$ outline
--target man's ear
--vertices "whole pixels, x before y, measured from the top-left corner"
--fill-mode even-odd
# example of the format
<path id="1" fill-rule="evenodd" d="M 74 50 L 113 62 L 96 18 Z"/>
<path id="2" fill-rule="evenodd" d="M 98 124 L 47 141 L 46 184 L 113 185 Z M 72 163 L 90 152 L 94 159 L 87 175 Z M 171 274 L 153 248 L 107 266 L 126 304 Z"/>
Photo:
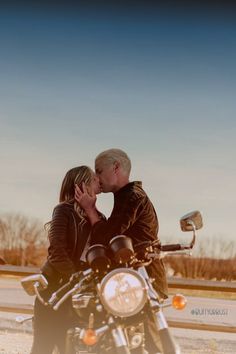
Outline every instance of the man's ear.
<path id="1" fill-rule="evenodd" d="M 120 162 L 116 161 L 115 160 L 113 167 L 114 167 L 114 171 L 115 173 L 119 171 L 118 170 L 120 169 Z"/>

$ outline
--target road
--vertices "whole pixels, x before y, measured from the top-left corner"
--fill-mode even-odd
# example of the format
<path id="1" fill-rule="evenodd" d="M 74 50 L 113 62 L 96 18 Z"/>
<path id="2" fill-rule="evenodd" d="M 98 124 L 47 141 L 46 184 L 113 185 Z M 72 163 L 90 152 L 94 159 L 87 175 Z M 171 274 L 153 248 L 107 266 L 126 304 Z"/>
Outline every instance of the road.
<path id="1" fill-rule="evenodd" d="M 173 308 L 169 307 L 164 310 L 167 318 L 183 320 L 188 320 L 216 324 L 223 324 L 231 326 L 236 326 L 236 301 L 219 299 L 192 297 L 187 296 L 188 303 L 185 309 L 181 311 L 175 310 Z M 188 342 L 189 348 L 185 352 L 189 354 L 202 353 L 236 353 L 236 335 L 232 333 L 214 332 L 193 330 L 172 328 L 172 332 L 178 339 L 182 347 L 186 347 Z M 27 295 L 22 288 L 19 279 L 11 277 L 0 277 L 0 284 L 1 294 L 0 301 L 6 303 L 14 303 L 32 305 L 34 301 L 34 298 Z M 12 321 L 17 316 L 14 314 L 0 313 L 0 324 L 2 324 L 6 321 Z M 229 348 L 225 351 L 221 348 Z M 209 349 L 211 347 L 214 349 Z"/>
<path id="2" fill-rule="evenodd" d="M 181 311 L 173 309 L 172 307 L 165 308 L 165 312 L 168 317 L 172 318 L 197 321 L 210 323 L 227 324 L 236 327 L 236 300 L 230 300 L 207 298 L 187 296 L 187 305 L 185 309 Z M 8 303 L 29 304 L 27 305 L 33 304 L 34 298 L 27 295 L 21 287 L 20 280 L 12 277 L 0 277 L 1 298 L 1 302 Z"/>

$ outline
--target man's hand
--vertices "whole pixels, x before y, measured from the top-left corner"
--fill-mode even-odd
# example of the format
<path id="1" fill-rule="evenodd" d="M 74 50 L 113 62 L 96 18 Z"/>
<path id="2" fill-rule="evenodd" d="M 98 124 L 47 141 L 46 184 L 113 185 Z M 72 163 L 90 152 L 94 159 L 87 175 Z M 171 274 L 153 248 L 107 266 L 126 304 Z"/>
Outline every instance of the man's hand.
<path id="1" fill-rule="evenodd" d="M 93 191 L 92 195 L 89 194 L 86 186 L 84 182 L 82 184 L 82 191 L 77 184 L 76 186 L 75 184 L 75 198 L 76 200 L 82 208 L 86 211 L 88 211 L 92 209 L 95 209 L 96 197 L 96 195 Z"/>

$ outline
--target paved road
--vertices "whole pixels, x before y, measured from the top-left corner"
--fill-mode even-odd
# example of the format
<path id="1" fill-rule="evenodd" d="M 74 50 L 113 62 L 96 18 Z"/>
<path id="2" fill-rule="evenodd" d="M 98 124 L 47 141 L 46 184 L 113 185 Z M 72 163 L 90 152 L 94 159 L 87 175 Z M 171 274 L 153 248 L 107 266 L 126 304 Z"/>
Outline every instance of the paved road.
<path id="1" fill-rule="evenodd" d="M 187 299 L 188 303 L 185 309 L 181 311 L 175 310 L 171 307 L 164 309 L 167 316 L 172 318 L 192 320 L 197 320 L 202 322 L 223 324 L 227 324 L 236 326 L 236 301 L 234 300 L 212 299 L 208 298 L 192 297 L 188 296 Z M 24 291 L 21 286 L 20 281 L 14 278 L 4 277 L 0 277 L 1 302 L 10 303 L 29 304 L 33 304 L 34 298 L 27 295 Z"/>
<path id="2" fill-rule="evenodd" d="M 193 338 L 186 340 L 186 338 L 180 337 L 176 337 L 177 340 L 181 348 L 181 353 L 184 354 L 236 354 L 236 342 L 228 340 L 211 339 Z M 16 333 L 6 332 L 0 331 L 0 354 L 29 354 L 32 342 L 32 335 L 21 333 Z"/>
<path id="3" fill-rule="evenodd" d="M 229 300 L 215 299 L 192 297 L 187 297 L 188 303 L 185 309 L 182 311 L 175 310 L 171 307 L 164 310 L 168 318 L 182 319 L 198 321 L 205 323 L 222 324 L 236 326 L 236 301 Z M 0 277 L 0 285 L 1 293 L 0 301 L 6 303 L 33 304 L 34 298 L 27 295 L 22 288 L 19 280 L 7 277 Z M 177 336 L 189 338 L 194 338 L 211 339 L 217 338 L 223 340 L 234 340 L 236 345 L 236 334 L 225 333 L 179 329 L 173 329 L 173 331 Z M 15 318 L 15 314 L 0 313 L 0 321 L 4 319 L 6 320 Z"/>

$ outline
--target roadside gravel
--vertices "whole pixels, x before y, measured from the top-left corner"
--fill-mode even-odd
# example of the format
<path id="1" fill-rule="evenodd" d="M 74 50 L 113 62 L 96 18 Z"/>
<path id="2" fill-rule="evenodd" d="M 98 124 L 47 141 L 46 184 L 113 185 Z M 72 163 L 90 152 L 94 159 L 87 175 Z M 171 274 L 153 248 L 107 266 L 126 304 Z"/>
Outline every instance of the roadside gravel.
<path id="1" fill-rule="evenodd" d="M 32 342 L 32 335 L 28 334 L 18 333 L 13 333 L 6 331 L 0 331 L 0 354 L 29 354 Z"/>
<path id="2" fill-rule="evenodd" d="M 177 337 L 178 342 L 182 350 L 182 354 L 236 354 L 236 341 L 232 340 L 217 340 L 212 338 L 210 339 L 195 338 L 193 339 L 189 338 Z M 29 354 L 32 342 L 32 335 L 25 333 L 18 333 L 6 331 L 0 331 L 0 354 Z"/>

